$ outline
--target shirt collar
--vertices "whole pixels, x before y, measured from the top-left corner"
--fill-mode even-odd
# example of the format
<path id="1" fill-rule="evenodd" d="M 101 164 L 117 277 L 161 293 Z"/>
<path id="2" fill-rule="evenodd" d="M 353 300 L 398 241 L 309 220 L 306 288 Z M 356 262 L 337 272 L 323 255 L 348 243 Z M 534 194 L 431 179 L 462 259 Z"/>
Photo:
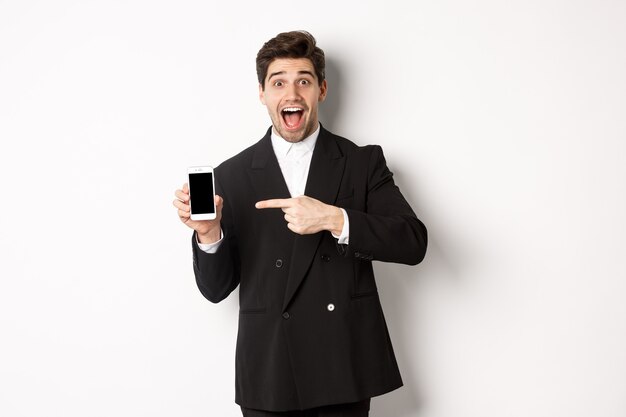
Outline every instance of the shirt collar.
<path id="1" fill-rule="evenodd" d="M 285 140 L 275 132 L 274 128 L 272 128 L 271 135 L 271 142 L 275 153 L 277 157 L 281 158 L 286 156 L 294 145 L 299 146 L 305 146 L 308 150 L 313 151 L 320 132 L 320 125 L 318 122 L 318 127 L 311 135 L 299 142 L 293 143 L 289 142 Z"/>

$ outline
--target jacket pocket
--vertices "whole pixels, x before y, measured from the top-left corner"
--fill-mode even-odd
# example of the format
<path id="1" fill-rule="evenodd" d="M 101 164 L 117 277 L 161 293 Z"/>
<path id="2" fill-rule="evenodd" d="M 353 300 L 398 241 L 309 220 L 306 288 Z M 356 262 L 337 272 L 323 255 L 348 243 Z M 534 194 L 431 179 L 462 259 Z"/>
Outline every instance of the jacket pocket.
<path id="1" fill-rule="evenodd" d="M 353 300 L 358 299 L 370 297 L 377 296 L 378 292 L 375 290 L 372 291 L 366 291 L 368 292 L 359 293 L 351 295 L 351 299 Z"/>
<path id="2" fill-rule="evenodd" d="M 240 315 L 247 314 L 259 314 L 266 313 L 266 308 L 240 308 L 239 313 Z"/>

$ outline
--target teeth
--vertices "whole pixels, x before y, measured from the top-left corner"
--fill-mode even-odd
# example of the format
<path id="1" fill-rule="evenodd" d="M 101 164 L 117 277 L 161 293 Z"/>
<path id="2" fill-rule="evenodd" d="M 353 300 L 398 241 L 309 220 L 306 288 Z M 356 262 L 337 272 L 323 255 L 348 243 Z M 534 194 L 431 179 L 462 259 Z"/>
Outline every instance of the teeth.
<path id="1" fill-rule="evenodd" d="M 292 112 L 303 111 L 303 109 L 301 108 L 293 107 L 289 107 L 291 108 L 286 108 L 281 111 L 286 112 Z"/>

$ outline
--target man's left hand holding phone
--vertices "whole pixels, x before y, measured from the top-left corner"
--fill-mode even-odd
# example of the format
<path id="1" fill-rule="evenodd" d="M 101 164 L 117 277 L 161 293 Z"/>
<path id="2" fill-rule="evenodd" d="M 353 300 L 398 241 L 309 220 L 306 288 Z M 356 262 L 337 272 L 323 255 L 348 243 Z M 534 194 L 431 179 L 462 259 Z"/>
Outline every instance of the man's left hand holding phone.
<path id="1" fill-rule="evenodd" d="M 215 195 L 215 191 L 212 167 L 206 166 L 200 167 L 188 167 L 188 183 L 185 183 L 181 189 L 176 190 L 175 194 L 176 198 L 173 203 L 178 210 L 178 215 L 181 221 L 196 232 L 199 243 L 208 244 L 215 243 L 221 239 L 221 228 L 220 223 L 223 200 L 220 196 Z"/>

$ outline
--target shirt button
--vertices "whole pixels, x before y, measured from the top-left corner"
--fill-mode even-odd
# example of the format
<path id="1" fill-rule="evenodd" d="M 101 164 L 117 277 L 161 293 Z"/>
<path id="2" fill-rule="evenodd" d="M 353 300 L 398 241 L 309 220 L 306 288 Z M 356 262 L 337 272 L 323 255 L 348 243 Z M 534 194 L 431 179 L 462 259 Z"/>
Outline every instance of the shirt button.
<path id="1" fill-rule="evenodd" d="M 283 265 L 283 260 L 281 259 L 277 259 L 275 263 L 276 268 L 281 268 Z"/>
<path id="2" fill-rule="evenodd" d="M 328 303 L 327 310 L 331 312 L 334 311 L 335 307 L 334 304 L 330 303 L 329 305 Z"/>
<path id="3" fill-rule="evenodd" d="M 284 312 L 282 315 L 282 316 L 284 319 L 288 319 L 290 318 L 290 314 L 288 312 Z"/>

